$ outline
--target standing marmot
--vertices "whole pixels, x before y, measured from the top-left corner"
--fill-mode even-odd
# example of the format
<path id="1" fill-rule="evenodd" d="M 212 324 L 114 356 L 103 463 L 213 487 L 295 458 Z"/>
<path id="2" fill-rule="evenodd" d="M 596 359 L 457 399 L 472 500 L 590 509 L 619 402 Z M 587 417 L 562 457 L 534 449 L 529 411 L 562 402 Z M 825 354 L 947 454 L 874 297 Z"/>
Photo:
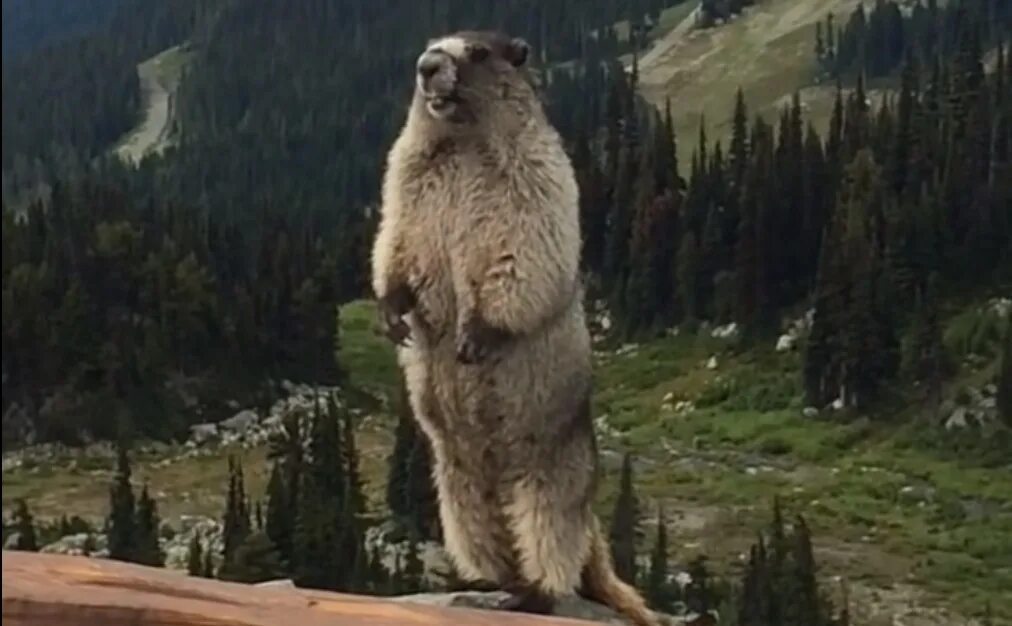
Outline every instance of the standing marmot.
<path id="1" fill-rule="evenodd" d="M 526 75 L 527 43 L 495 33 L 465 32 L 433 41 L 418 59 L 416 90 L 406 123 L 390 152 L 382 190 L 382 218 L 373 248 L 373 283 L 385 332 L 398 344 L 413 411 L 432 445 L 445 545 L 463 577 L 496 585 L 513 593 L 505 608 L 549 613 L 556 597 L 578 590 L 646 626 L 658 623 L 637 592 L 614 575 L 609 550 L 590 507 L 596 486 L 597 456 L 589 408 L 591 388 L 591 353 L 578 270 L 581 241 L 577 189 L 571 165 Z"/>

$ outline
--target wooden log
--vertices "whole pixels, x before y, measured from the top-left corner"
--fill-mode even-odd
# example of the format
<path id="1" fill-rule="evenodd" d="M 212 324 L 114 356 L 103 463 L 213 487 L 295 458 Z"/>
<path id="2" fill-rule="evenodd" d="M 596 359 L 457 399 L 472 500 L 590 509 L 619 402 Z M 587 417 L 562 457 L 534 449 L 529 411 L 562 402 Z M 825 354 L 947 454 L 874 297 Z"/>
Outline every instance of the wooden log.
<path id="1" fill-rule="evenodd" d="M 2 622 L 4 626 L 589 626 L 589 622 L 553 617 L 545 617 L 514 613 L 430 606 L 367 596 L 296 589 L 260 587 L 187 576 L 181 572 L 123 563 L 106 559 L 9 551 L 2 551 Z"/>

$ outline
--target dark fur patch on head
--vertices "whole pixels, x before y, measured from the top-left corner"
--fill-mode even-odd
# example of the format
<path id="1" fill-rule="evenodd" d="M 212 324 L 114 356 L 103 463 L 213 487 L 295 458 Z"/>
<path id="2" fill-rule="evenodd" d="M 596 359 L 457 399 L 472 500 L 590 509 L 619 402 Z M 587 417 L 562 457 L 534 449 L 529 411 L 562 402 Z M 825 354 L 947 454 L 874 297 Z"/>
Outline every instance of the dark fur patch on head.
<path id="1" fill-rule="evenodd" d="M 473 44 L 474 48 L 487 50 L 490 55 L 503 59 L 515 67 L 519 67 L 525 65 L 529 57 L 530 47 L 526 41 L 518 37 L 513 37 L 497 31 L 463 30 L 449 36 L 459 38 Z"/>

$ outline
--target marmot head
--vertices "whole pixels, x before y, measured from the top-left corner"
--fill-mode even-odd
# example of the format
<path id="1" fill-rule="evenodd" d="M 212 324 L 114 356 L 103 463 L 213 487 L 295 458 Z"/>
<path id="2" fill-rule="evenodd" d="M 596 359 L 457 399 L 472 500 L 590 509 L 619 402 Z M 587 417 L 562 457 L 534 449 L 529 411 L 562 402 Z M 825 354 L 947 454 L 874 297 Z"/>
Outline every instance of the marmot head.
<path id="1" fill-rule="evenodd" d="M 499 116 L 510 110 L 517 111 L 517 106 L 503 108 L 504 104 L 530 102 L 535 96 L 525 72 L 530 49 L 524 40 L 493 32 L 463 31 L 431 41 L 417 60 L 415 102 L 433 120 L 454 125 L 471 123 L 488 118 L 489 113 Z"/>

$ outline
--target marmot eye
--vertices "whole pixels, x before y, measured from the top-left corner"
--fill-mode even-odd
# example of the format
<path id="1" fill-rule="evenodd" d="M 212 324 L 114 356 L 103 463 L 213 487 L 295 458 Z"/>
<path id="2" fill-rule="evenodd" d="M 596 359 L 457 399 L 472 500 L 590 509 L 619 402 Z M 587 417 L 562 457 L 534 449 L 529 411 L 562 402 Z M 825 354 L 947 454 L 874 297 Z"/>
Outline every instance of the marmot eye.
<path id="1" fill-rule="evenodd" d="M 469 52 L 469 58 L 471 62 L 479 63 L 488 58 L 490 51 L 487 47 L 481 46 L 473 46 Z"/>

